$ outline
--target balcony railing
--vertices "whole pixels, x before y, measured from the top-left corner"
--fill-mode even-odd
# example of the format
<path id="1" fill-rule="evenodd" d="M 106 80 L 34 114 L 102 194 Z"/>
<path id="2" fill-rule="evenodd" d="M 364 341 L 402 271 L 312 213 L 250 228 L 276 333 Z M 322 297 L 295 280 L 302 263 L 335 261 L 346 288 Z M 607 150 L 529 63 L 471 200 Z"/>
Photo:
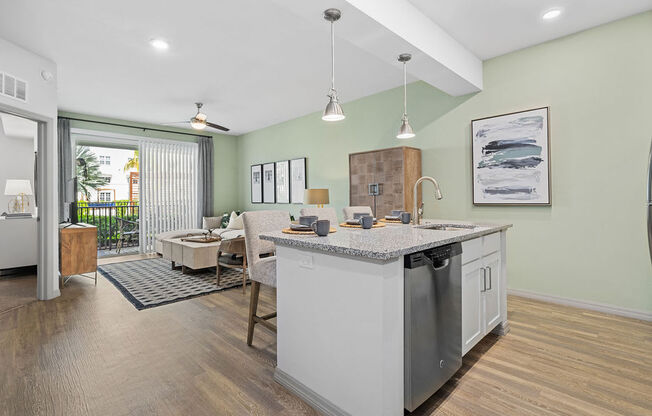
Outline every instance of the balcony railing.
<path id="1" fill-rule="evenodd" d="M 119 242 L 122 238 L 122 247 L 127 247 L 138 246 L 139 242 L 138 229 L 139 211 L 139 207 L 138 203 L 118 204 L 111 202 L 89 203 L 86 206 L 77 206 L 78 221 L 96 226 L 98 230 L 98 250 L 112 250 L 117 248 Z"/>

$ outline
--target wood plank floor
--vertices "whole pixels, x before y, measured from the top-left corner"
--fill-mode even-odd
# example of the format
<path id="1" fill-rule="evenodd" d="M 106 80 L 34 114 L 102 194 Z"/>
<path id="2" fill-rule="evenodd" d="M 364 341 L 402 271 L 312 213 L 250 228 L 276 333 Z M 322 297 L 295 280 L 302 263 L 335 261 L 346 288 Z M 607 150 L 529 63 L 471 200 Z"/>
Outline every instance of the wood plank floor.
<path id="1" fill-rule="evenodd" d="M 72 279 L 58 298 L 47 302 L 33 302 L 0 315 L 0 415 L 315 415 L 314 411 L 271 379 L 275 362 L 275 337 L 263 328 L 256 329 L 253 349 L 245 345 L 247 298 L 238 290 L 231 290 L 138 312 L 106 279 L 99 278 L 97 287 L 88 279 Z M 412 414 L 421 415 L 652 415 L 652 324 L 644 322 L 518 298 L 510 296 L 508 304 L 511 332 L 505 337 L 489 336 L 465 357 L 463 367 L 438 393 Z M 275 298 L 274 290 L 262 289 L 260 313 L 273 311 Z"/>
<path id="2" fill-rule="evenodd" d="M 0 278 L 0 314 L 36 301 L 37 301 L 36 294 L 37 287 L 35 275 L 22 275 L 20 276 L 9 276 Z"/>

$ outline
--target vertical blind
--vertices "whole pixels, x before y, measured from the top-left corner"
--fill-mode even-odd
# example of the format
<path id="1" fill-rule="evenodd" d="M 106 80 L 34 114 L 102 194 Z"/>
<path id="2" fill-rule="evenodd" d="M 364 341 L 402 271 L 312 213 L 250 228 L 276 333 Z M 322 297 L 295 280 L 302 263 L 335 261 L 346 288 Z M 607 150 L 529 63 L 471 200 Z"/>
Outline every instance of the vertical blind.
<path id="1" fill-rule="evenodd" d="M 144 140 L 140 142 L 139 148 L 140 178 L 140 250 L 145 253 L 154 251 L 155 234 L 173 230 L 196 228 L 198 221 L 198 144 L 194 143 L 173 142 L 173 143 Z"/>

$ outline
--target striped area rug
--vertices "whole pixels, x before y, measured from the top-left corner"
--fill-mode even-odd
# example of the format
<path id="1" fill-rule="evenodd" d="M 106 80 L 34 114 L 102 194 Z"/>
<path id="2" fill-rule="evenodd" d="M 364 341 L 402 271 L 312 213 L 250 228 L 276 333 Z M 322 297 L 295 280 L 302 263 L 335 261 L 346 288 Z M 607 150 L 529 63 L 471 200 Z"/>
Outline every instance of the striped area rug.
<path id="1" fill-rule="evenodd" d="M 178 270 L 172 270 L 170 261 L 160 258 L 148 259 L 103 265 L 98 267 L 99 273 L 108 280 L 139 310 L 156 307 L 224 290 L 242 286 L 242 269 L 223 268 L 221 273 L 220 286 L 216 285 L 215 269 L 211 268 L 185 274 Z"/>

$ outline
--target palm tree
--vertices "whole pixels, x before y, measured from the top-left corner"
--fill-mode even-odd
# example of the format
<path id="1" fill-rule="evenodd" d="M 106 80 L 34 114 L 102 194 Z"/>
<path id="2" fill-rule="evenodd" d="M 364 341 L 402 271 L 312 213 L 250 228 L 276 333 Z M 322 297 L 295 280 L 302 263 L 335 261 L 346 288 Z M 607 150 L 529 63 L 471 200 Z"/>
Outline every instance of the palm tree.
<path id="1" fill-rule="evenodd" d="M 76 175 L 78 179 L 78 184 L 79 190 L 87 201 L 90 199 L 90 192 L 105 185 L 109 182 L 106 178 L 101 175 L 99 162 L 96 155 L 87 146 L 77 146 L 76 155 Z"/>
<path id="2" fill-rule="evenodd" d="M 123 170 L 126 172 L 131 169 L 135 169 L 137 172 L 139 168 L 139 152 L 140 151 L 136 150 L 134 151 L 134 155 L 133 157 L 128 159 L 127 163 L 124 166 Z"/>

